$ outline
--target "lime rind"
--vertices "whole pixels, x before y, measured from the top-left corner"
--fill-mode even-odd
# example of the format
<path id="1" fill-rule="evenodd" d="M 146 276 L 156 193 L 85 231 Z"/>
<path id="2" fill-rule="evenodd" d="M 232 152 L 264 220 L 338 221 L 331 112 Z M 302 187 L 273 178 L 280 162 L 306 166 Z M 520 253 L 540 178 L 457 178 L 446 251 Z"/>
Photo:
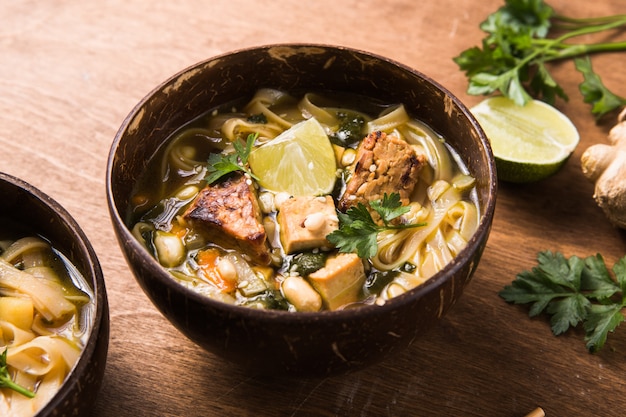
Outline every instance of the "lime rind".
<path id="1" fill-rule="evenodd" d="M 557 173 L 563 166 L 567 162 L 568 158 L 554 163 L 537 165 L 535 164 L 522 163 L 514 161 L 510 161 L 505 159 L 495 158 L 497 176 L 502 181 L 513 183 L 528 183 L 540 181 Z"/>
<path id="2" fill-rule="evenodd" d="M 490 97 L 472 108 L 472 112 L 483 128 L 491 144 L 498 172 L 498 178 L 504 181 L 521 183 L 538 181 L 554 174 L 563 166 L 578 144 L 579 134 L 573 123 L 563 114 L 553 107 L 543 102 L 535 100 L 522 107 L 504 97 Z"/>

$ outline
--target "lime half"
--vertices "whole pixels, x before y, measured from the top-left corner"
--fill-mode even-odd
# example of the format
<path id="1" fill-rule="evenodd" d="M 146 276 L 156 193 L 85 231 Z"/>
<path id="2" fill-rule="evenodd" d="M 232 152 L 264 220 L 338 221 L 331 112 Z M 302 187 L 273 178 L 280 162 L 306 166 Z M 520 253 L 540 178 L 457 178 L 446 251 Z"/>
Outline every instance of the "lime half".
<path id="1" fill-rule="evenodd" d="M 518 106 L 510 99 L 503 97 L 490 97 L 473 107 L 471 111 L 483 128 L 491 144 L 495 159 L 498 178 L 503 181 L 521 183 L 539 181 L 552 175 L 560 169 L 579 143 L 579 133 L 571 121 L 562 113 L 553 107 L 541 101 L 535 100 L 531 101 L 524 106 Z"/>
<path id="2" fill-rule="evenodd" d="M 324 129 L 316 119 L 312 118 L 293 126 L 269 142 L 260 146 L 252 151 L 248 161 L 252 171 L 259 179 L 259 184 L 271 191 L 278 192 L 286 192 L 293 196 L 320 195 L 330 194 L 337 179 L 335 154 L 329 139 Z"/>

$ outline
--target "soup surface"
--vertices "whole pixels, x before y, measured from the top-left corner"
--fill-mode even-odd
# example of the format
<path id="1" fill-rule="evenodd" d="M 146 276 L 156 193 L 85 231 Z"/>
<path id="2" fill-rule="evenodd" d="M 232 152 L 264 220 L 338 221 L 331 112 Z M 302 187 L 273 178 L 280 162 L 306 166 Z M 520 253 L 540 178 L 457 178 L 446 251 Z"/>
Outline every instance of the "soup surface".
<path id="1" fill-rule="evenodd" d="M 336 310 L 367 304 L 380 304 L 415 287 L 437 273 L 463 249 L 477 228 L 479 215 L 474 180 L 447 141 L 422 122 L 410 116 L 402 104 L 382 102 L 365 97 L 329 92 L 297 93 L 263 88 L 248 100 L 213 109 L 176 131 L 153 157 L 132 196 L 129 220 L 134 235 L 179 283 L 221 301 L 249 307 L 298 311 Z"/>
<path id="2" fill-rule="evenodd" d="M 44 238 L 26 232 L 12 222 L 0 220 L 0 351 L 4 356 L 2 360 L 11 381 L 27 391 L 22 391 L 5 387 L 0 390 L 0 416 L 32 416 L 46 404 L 57 392 L 79 357 L 88 337 L 92 325 L 95 308 L 92 290 L 78 271 L 63 254 L 58 251 Z"/>

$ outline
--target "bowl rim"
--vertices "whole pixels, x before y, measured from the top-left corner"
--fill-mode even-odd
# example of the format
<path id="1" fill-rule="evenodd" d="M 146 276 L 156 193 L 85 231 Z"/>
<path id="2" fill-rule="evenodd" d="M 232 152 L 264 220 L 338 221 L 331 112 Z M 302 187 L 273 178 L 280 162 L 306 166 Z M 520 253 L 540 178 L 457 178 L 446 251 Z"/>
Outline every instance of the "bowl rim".
<path id="1" fill-rule="evenodd" d="M 350 318 L 374 315 L 406 305 L 434 290 L 450 279 L 473 258 L 475 252 L 479 250 L 481 241 L 488 238 L 495 210 L 498 185 L 492 148 L 483 129 L 465 104 L 441 84 L 420 71 L 390 58 L 360 49 L 343 46 L 318 43 L 275 43 L 248 47 L 225 52 L 202 60 L 180 70 L 157 85 L 138 102 L 124 119 L 113 140 L 109 153 L 106 169 L 106 194 L 110 215 L 118 231 L 123 234 L 125 244 L 131 246 L 129 249 L 147 259 L 144 265 L 151 273 L 150 279 L 156 279 L 167 286 L 171 286 L 189 298 L 201 304 L 212 306 L 219 310 L 245 317 L 270 320 L 277 318 L 283 321 L 296 322 L 309 322 L 321 319 L 343 321 Z M 478 226 L 465 248 L 442 269 L 423 283 L 401 295 L 391 298 L 381 305 L 368 305 L 340 310 L 311 312 L 293 312 L 281 310 L 259 310 L 218 301 L 187 288 L 170 277 L 168 273 L 143 247 L 133 236 L 117 209 L 112 178 L 114 165 L 123 136 L 137 115 L 155 93 L 161 91 L 188 73 L 225 58 L 250 52 L 282 47 L 293 48 L 322 48 L 326 50 L 346 51 L 368 57 L 398 68 L 426 81 L 450 99 L 458 109 L 460 114 L 468 120 L 487 156 L 488 189 L 487 198 L 481 208 L 481 214 Z"/>
<path id="2" fill-rule="evenodd" d="M 75 219 L 71 215 L 61 204 L 33 185 L 15 176 L 0 171 L 0 182 L 8 184 L 18 192 L 26 195 L 30 195 L 41 204 L 44 209 L 54 213 L 67 226 L 78 246 L 79 256 L 85 258 L 89 269 L 79 271 L 87 275 L 85 279 L 92 287 L 94 298 L 95 309 L 92 326 L 78 359 L 53 397 L 48 400 L 38 412 L 37 416 L 46 415 L 62 404 L 73 387 L 76 383 L 75 379 L 84 374 L 89 367 L 100 338 L 105 338 L 106 347 L 104 356 L 105 362 L 101 365 L 104 370 L 108 348 L 108 329 L 109 313 L 108 300 L 102 268 L 95 251 L 86 235 Z M 32 232 L 39 234 L 45 238 L 49 239 L 45 232 L 37 229 Z M 62 252 L 74 264 L 75 260 Z M 98 388 L 102 381 L 97 382 Z"/>

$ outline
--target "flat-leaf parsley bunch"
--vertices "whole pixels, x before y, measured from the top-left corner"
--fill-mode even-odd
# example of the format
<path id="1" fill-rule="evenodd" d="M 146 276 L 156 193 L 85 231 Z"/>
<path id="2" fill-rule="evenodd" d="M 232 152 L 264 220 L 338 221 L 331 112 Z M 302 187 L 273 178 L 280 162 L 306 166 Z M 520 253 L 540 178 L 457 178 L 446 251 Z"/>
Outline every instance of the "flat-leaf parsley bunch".
<path id="1" fill-rule="evenodd" d="M 530 304 L 529 316 L 534 317 L 544 312 L 551 316 L 550 320 L 552 332 L 557 336 L 581 324 L 585 331 L 586 348 L 592 353 L 596 352 L 604 346 L 609 332 L 613 332 L 624 320 L 623 310 L 626 306 L 626 257 L 622 258 L 612 267 L 612 275 L 600 254 L 582 259 L 575 256 L 566 259 L 562 254 L 546 251 L 538 254 L 538 265 L 531 270 L 520 273 L 509 287 L 508 285 L 498 294 L 508 302 L 519 304 Z"/>
<path id="2" fill-rule="evenodd" d="M 572 41 L 587 35 L 598 33 L 617 35 L 626 31 L 626 15 L 586 18 L 573 18 L 558 14 L 542 0 L 505 0 L 505 4 L 479 25 L 485 33 L 481 47 L 475 46 L 464 51 L 453 59 L 469 79 L 468 93 L 474 95 L 486 95 L 498 92 L 522 105 L 531 100 L 531 96 L 553 104 L 557 96 L 567 101 L 567 96 L 559 84 L 552 76 L 546 64 L 555 61 L 573 59 L 577 70 L 582 74 L 584 79 L 579 87 L 585 102 L 592 105 L 592 114 L 598 119 L 626 104 L 626 99 L 611 92 L 603 85 L 599 76 L 591 67 L 590 55 L 602 52 L 626 51 L 626 40 L 618 41 L 589 43 Z"/>

